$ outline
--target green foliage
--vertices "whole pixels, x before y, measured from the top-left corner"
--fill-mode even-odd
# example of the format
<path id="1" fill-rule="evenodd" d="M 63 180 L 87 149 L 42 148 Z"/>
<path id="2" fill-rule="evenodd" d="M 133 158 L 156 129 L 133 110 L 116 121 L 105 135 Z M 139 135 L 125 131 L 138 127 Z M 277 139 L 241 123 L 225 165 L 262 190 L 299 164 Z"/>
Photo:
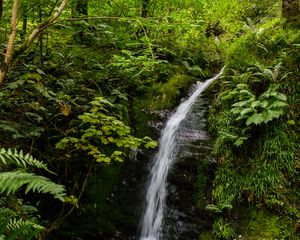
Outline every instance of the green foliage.
<path id="1" fill-rule="evenodd" d="M 41 193 L 48 193 L 52 195 L 63 202 L 66 195 L 64 186 L 54 183 L 49 179 L 43 176 L 36 175 L 33 173 L 28 173 L 23 171 L 28 167 L 34 167 L 39 169 L 43 169 L 49 171 L 46 164 L 35 159 L 29 154 L 24 155 L 22 151 L 17 152 L 16 148 L 13 152 L 11 149 L 6 150 L 2 148 L 0 151 L 0 157 L 1 161 L 0 165 L 7 166 L 13 163 L 20 168 L 24 170 L 22 171 L 18 170 L 12 171 L 5 171 L 0 173 L 0 193 L 5 193 L 8 195 L 13 194 L 19 190 L 22 186 L 26 185 L 25 193 L 28 193 L 30 191 Z"/>
<path id="2" fill-rule="evenodd" d="M 239 95 L 237 96 L 232 96 L 239 99 L 239 101 L 233 104 L 231 111 L 233 115 L 237 116 L 236 120 L 246 120 L 246 125 L 248 126 L 252 124 L 258 125 L 264 123 L 266 123 L 274 119 L 279 117 L 284 114 L 284 109 L 287 105 L 286 101 L 287 97 L 283 94 L 276 91 L 279 86 L 274 84 L 269 87 L 266 92 L 262 93 L 258 98 L 253 94 L 249 91 L 249 87 L 244 84 L 238 84 L 236 88 L 231 92 L 227 95 Z"/>
<path id="3" fill-rule="evenodd" d="M 17 198 L 15 194 L 21 190 L 25 189 L 25 195 L 29 192 L 46 193 L 63 202 L 65 201 L 66 194 L 64 186 L 55 183 L 46 177 L 26 172 L 30 168 L 35 168 L 45 170 L 50 173 L 52 173 L 48 168 L 46 164 L 36 159 L 29 153 L 24 155 L 22 151 L 0 148 L 0 166 L 2 171 L 0 173 L 0 195 L 6 194 L 6 197 L 0 197 L 0 235 L 2 239 L 12 240 L 15 239 L 26 239 L 30 240 L 36 238 L 45 228 L 40 224 L 35 215 L 36 215 L 37 209 L 30 205 L 23 204 L 22 200 Z"/>
<path id="4" fill-rule="evenodd" d="M 230 225 L 231 224 L 226 223 L 223 219 L 224 218 L 219 218 L 218 220 L 214 222 L 213 226 L 213 230 L 214 236 L 218 239 L 222 239 L 226 240 L 233 239 L 235 234 L 234 235 L 234 231 Z"/>
<path id="5" fill-rule="evenodd" d="M 53 197 L 58 199 L 64 201 L 65 194 L 65 190 L 64 186 L 56 184 L 47 178 L 42 176 L 38 176 L 32 173 L 28 173 L 19 171 L 15 171 L 11 172 L 4 172 L 0 173 L 0 181 L 1 185 L 0 189 L 0 193 L 13 194 L 17 191 L 23 186 L 26 185 L 25 192 L 26 194 L 30 191 L 41 193 L 47 193 L 53 195 Z"/>
<path id="6" fill-rule="evenodd" d="M 275 212 L 275 216 L 270 223 L 272 227 L 263 234 L 258 234 L 259 228 L 264 224 L 259 222 L 255 229 L 246 231 L 245 239 L 255 239 L 259 238 L 274 239 L 278 238 L 280 232 L 277 222 L 279 217 L 283 219 L 291 214 L 297 216 L 299 210 L 291 210 L 296 202 L 291 196 L 294 191 L 298 192 L 299 187 L 295 182 L 299 175 L 297 167 L 300 158 L 297 153 L 298 139 L 297 134 L 299 130 L 296 121 L 299 112 L 295 106 L 295 97 L 299 97 L 299 87 L 297 81 L 299 77 L 299 65 L 294 62 L 295 58 L 287 60 L 287 54 L 294 51 L 293 45 L 300 40 L 295 30 L 283 30 L 281 20 L 273 19 L 255 27 L 235 41 L 227 53 L 226 61 L 227 69 L 225 78 L 220 85 L 221 89 L 210 111 L 210 130 L 215 136 L 215 141 L 213 145 L 213 153 L 217 155 L 218 167 L 214 181 L 213 194 L 213 203 L 206 208 L 218 214 L 228 215 L 230 209 L 244 202 L 262 205 Z M 291 232 L 286 233 L 292 240 L 294 228 L 293 226 Z M 268 220 L 268 216 L 263 216 L 261 221 Z M 295 217 L 292 221 L 295 225 Z M 283 230 L 282 236 L 286 235 Z"/>
<path id="7" fill-rule="evenodd" d="M 42 192 L 48 190 L 39 186 L 38 182 L 48 185 L 48 180 L 29 172 L 33 168 L 51 173 L 46 165 L 27 154 L 9 148 L 24 149 L 24 152 L 31 152 L 39 159 L 46 159 L 50 166 L 58 171 L 57 180 L 66 184 L 74 196 L 83 194 L 91 176 L 96 178 L 97 166 L 91 158 L 103 163 L 123 160 L 130 150 L 142 146 L 154 148 L 157 144 L 149 138 L 135 138 L 129 126 L 134 128 L 136 136 L 144 136 L 145 123 L 149 121 L 148 110 L 170 108 L 174 107 L 191 83 L 210 76 L 225 62 L 228 67 L 226 77 L 222 80 L 219 97 L 211 109 L 210 128 L 215 136 L 213 151 L 217 156 L 218 168 L 212 191 L 213 197 L 212 204 L 208 208 L 219 214 L 229 213 L 241 200 L 265 205 L 275 210 L 292 209 L 294 202 L 290 197 L 290 188 L 298 189 L 297 180 L 299 165 L 296 141 L 299 128 L 299 45 L 299 31 L 283 28 L 282 20 L 277 18 L 282 1 L 206 0 L 185 0 L 149 1 L 148 18 L 141 18 L 142 1 L 110 1 L 88 1 L 88 19 L 74 20 L 76 0 L 70 4 L 62 17 L 68 19 L 58 22 L 45 30 L 39 40 L 15 62 L 7 80 L 0 88 L 0 162 L 1 170 L 5 171 L 3 181 L 8 184 L 18 172 L 19 178 L 14 178 L 20 190 L 5 188 L 5 192 L 16 191 L 17 196 L 22 197 L 27 188 Z M 22 44 L 24 36 L 31 31 L 36 24 L 53 13 L 57 1 L 32 1 L 24 0 L 21 5 L 17 35 L 15 46 Z M 4 51 L 10 31 L 10 12 L 12 1 L 7 1 L 1 18 L 0 43 Z M 9 221 L 15 226 L 27 226 L 38 221 L 33 213 L 27 219 L 24 212 L 13 211 L 15 215 Z M 106 198 L 112 194 L 118 175 L 109 173 L 105 184 L 110 183 L 110 188 L 101 196 L 103 207 L 109 205 Z M 86 210 L 86 199 L 78 204 L 77 197 L 62 198 L 78 207 L 78 217 Z M 225 222 L 220 221 L 216 235 L 229 229 Z M 204 189 L 208 179 L 198 178 L 198 190 Z M 27 239 L 23 231 L 16 239 Z M 37 186 L 29 185 L 31 177 Z M 82 187 L 83 177 L 87 180 Z M 55 203 L 52 209 L 59 209 Z M 47 219 L 51 213 L 42 217 Z M 292 216 L 297 216 L 294 209 Z"/>
<path id="8" fill-rule="evenodd" d="M 115 116 L 109 114 L 108 108 L 113 106 L 111 103 L 102 97 L 96 97 L 91 103 L 91 109 L 87 112 L 77 117 L 81 120 L 80 134 L 80 138 L 72 137 L 65 137 L 56 144 L 57 149 L 64 149 L 71 144 L 78 150 L 84 150 L 98 162 L 110 163 L 112 160 L 119 161 L 123 161 L 124 156 L 126 155 L 123 149 L 137 149 L 142 143 L 147 148 L 155 148 L 158 144 L 147 136 L 142 139 L 133 137 L 130 133 L 130 128 L 127 126 Z M 107 146 L 112 145 L 108 151 Z M 118 148 L 110 153 L 111 149 L 115 149 Z"/>
<path id="9" fill-rule="evenodd" d="M 24 204 L 21 200 L 11 196 L 8 197 L 4 197 L 0 198 L 0 239 L 10 240 L 17 239 L 24 239 L 29 240 L 34 239 L 39 236 L 39 235 L 45 228 L 39 223 L 38 219 L 34 216 L 37 212 L 36 208 L 32 206 Z"/>
<path id="10" fill-rule="evenodd" d="M 0 151 L 0 161 L 1 161 L 0 165 L 5 164 L 3 165 L 8 165 L 12 164 L 26 169 L 28 167 L 34 167 L 45 170 L 48 172 L 52 173 L 44 162 L 39 161 L 32 156 L 32 155 L 28 153 L 24 155 L 23 150 L 18 151 L 17 149 L 11 150 L 13 149 L 7 149 L 1 148 Z"/>

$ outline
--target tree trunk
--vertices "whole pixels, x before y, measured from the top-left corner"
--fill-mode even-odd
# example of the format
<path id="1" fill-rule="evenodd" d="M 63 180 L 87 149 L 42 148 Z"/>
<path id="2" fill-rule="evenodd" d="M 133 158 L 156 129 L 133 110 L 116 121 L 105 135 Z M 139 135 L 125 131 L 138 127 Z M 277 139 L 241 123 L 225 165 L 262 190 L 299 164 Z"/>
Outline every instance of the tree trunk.
<path id="1" fill-rule="evenodd" d="M 39 36 L 39 63 L 41 68 L 43 68 L 43 32 L 41 32 Z M 39 9 L 39 14 L 40 22 L 41 22 L 43 17 L 43 13 L 41 7 Z"/>
<path id="2" fill-rule="evenodd" d="M 36 27 L 30 35 L 30 36 L 26 38 L 19 48 L 14 51 L 14 42 L 16 34 L 17 26 L 17 17 L 19 6 L 21 0 L 15 0 L 13 6 L 11 21 L 12 30 L 9 39 L 7 50 L 5 55 L 5 59 L 1 67 L 0 72 L 0 87 L 3 82 L 4 81 L 8 71 L 14 60 L 21 54 L 29 48 L 35 39 L 39 36 L 42 31 L 51 25 L 54 24 L 58 17 L 59 17 L 66 6 L 68 2 L 68 0 L 62 0 L 62 1 L 59 7 L 54 14 Z"/>
<path id="3" fill-rule="evenodd" d="M 83 17 L 87 17 L 88 15 L 88 0 L 76 0 L 76 3 L 72 10 L 72 17 L 74 18 Z M 87 39 L 86 40 L 85 27 L 80 23 L 76 24 L 74 24 L 74 27 L 76 27 L 77 33 L 80 40 L 80 42 L 85 42 Z M 84 21 L 88 21 L 87 19 Z"/>
<path id="4" fill-rule="evenodd" d="M 28 19 L 27 18 L 27 14 L 24 14 L 23 18 L 22 29 L 22 35 L 26 36 L 27 30 L 27 23 Z"/>
<path id="5" fill-rule="evenodd" d="M 82 16 L 88 16 L 88 0 L 77 0 L 76 5 L 74 11 L 75 9 L 74 15 L 75 17 Z"/>
<path id="6" fill-rule="evenodd" d="M 20 2 L 22 0 L 15 0 L 13 4 L 11 22 L 11 34 L 10 34 L 6 52 L 5 55 L 4 61 L 1 67 L 0 72 L 0 85 L 1 85 L 6 77 L 8 70 L 12 63 L 14 47 L 14 43 L 16 35 L 17 29 L 18 14 L 19 10 Z"/>
<path id="7" fill-rule="evenodd" d="M 0 20 L 1 20 L 3 13 L 3 0 L 0 0 Z"/>
<path id="8" fill-rule="evenodd" d="M 282 15 L 286 20 L 288 22 L 292 22 L 299 21 L 300 14 L 299 7 L 299 0 L 282 0 Z"/>
<path id="9" fill-rule="evenodd" d="M 149 8 L 150 0 L 143 0 L 142 5 L 142 17 L 145 18 L 148 16 Z"/>

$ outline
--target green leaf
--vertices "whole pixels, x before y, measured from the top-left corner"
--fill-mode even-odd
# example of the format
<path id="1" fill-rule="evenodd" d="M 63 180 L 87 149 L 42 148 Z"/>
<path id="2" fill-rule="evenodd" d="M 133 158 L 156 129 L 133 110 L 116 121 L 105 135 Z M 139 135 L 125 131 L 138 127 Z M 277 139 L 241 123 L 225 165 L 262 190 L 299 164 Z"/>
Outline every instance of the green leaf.
<path id="1" fill-rule="evenodd" d="M 213 212 L 217 213 L 221 213 L 222 211 L 219 207 L 213 204 L 210 204 L 206 206 L 206 209 Z"/>
<path id="2" fill-rule="evenodd" d="M 258 125 L 264 122 L 264 118 L 262 113 L 255 113 L 249 117 L 246 122 L 247 127 L 248 126 L 252 124 Z"/>
<path id="3" fill-rule="evenodd" d="M 246 114 L 251 113 L 253 112 L 253 108 L 246 108 L 244 109 L 240 112 L 241 117 L 242 116 Z"/>
<path id="4" fill-rule="evenodd" d="M 235 140 L 234 145 L 238 147 L 242 145 L 244 142 L 244 141 L 248 139 L 247 137 L 238 137 L 236 141 Z"/>
<path id="5" fill-rule="evenodd" d="M 288 105 L 286 102 L 282 101 L 274 101 L 269 107 L 269 109 L 274 108 L 282 108 Z"/>
<path id="6" fill-rule="evenodd" d="M 46 177 L 36 175 L 32 173 L 23 172 L 19 171 L 15 171 L 13 172 L 4 172 L 0 173 L 0 193 L 13 194 L 23 186 L 25 185 L 26 187 L 25 193 L 28 193 L 30 191 L 42 193 L 48 193 L 52 195 L 59 200 L 64 201 L 64 197 L 66 196 L 64 186 L 54 183 Z"/>

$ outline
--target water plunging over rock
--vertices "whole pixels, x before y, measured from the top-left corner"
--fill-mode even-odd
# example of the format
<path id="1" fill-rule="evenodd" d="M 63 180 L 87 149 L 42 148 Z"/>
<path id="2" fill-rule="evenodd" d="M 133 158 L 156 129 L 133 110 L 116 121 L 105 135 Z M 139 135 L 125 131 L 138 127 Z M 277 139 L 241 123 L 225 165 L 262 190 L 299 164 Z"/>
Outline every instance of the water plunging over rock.
<path id="1" fill-rule="evenodd" d="M 189 143 L 189 141 L 199 141 L 199 145 L 203 141 L 203 145 L 205 150 L 205 142 L 207 139 L 207 134 L 205 130 L 194 128 L 189 124 L 205 127 L 205 119 L 200 117 L 201 121 L 196 123 L 192 121 L 194 117 L 198 120 L 197 114 L 203 114 L 203 111 L 197 112 L 193 115 L 189 115 L 191 109 L 194 104 L 203 91 L 216 79 L 223 73 L 224 67 L 219 74 L 212 78 L 202 83 L 198 83 L 195 91 L 186 101 L 182 102 L 174 113 L 167 122 L 160 139 L 159 149 L 153 161 L 151 168 L 146 197 L 145 208 L 141 221 L 141 231 L 140 240 L 152 240 L 167 239 L 169 238 L 161 236 L 166 232 L 175 232 L 174 236 L 176 236 L 177 229 L 170 229 L 164 224 L 168 219 L 164 220 L 165 212 L 167 213 L 167 217 L 175 214 L 178 219 L 176 228 L 183 228 L 184 222 L 179 221 L 179 219 L 183 219 L 186 217 L 176 209 L 165 211 L 167 184 L 167 179 L 169 171 L 173 166 L 175 161 L 186 158 L 185 154 L 190 154 L 191 152 L 201 154 L 196 151 L 189 151 L 189 153 L 182 151 L 182 146 Z M 185 121 L 189 116 L 191 121 Z M 173 187 L 171 183 L 169 187 Z M 169 239 L 174 239 L 174 237 Z"/>

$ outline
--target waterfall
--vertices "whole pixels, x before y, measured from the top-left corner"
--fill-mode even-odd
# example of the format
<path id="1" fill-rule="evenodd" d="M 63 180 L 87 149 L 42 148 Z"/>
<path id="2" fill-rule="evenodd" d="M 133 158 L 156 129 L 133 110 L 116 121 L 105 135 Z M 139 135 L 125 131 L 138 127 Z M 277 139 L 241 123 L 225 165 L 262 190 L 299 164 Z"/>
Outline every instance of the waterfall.
<path id="1" fill-rule="evenodd" d="M 141 221 L 141 229 L 140 240 L 160 240 L 160 232 L 163 221 L 166 193 L 166 181 L 168 173 L 175 160 L 176 144 L 175 140 L 177 131 L 180 127 L 180 124 L 184 119 L 199 96 L 213 81 L 221 76 L 225 68 L 225 66 L 216 76 L 201 83 L 198 82 L 196 89 L 190 97 L 179 105 L 177 109 L 167 122 L 165 128 L 163 129 L 159 144 L 159 148 L 157 153 L 153 160 L 149 178 L 145 202 L 145 209 Z"/>

